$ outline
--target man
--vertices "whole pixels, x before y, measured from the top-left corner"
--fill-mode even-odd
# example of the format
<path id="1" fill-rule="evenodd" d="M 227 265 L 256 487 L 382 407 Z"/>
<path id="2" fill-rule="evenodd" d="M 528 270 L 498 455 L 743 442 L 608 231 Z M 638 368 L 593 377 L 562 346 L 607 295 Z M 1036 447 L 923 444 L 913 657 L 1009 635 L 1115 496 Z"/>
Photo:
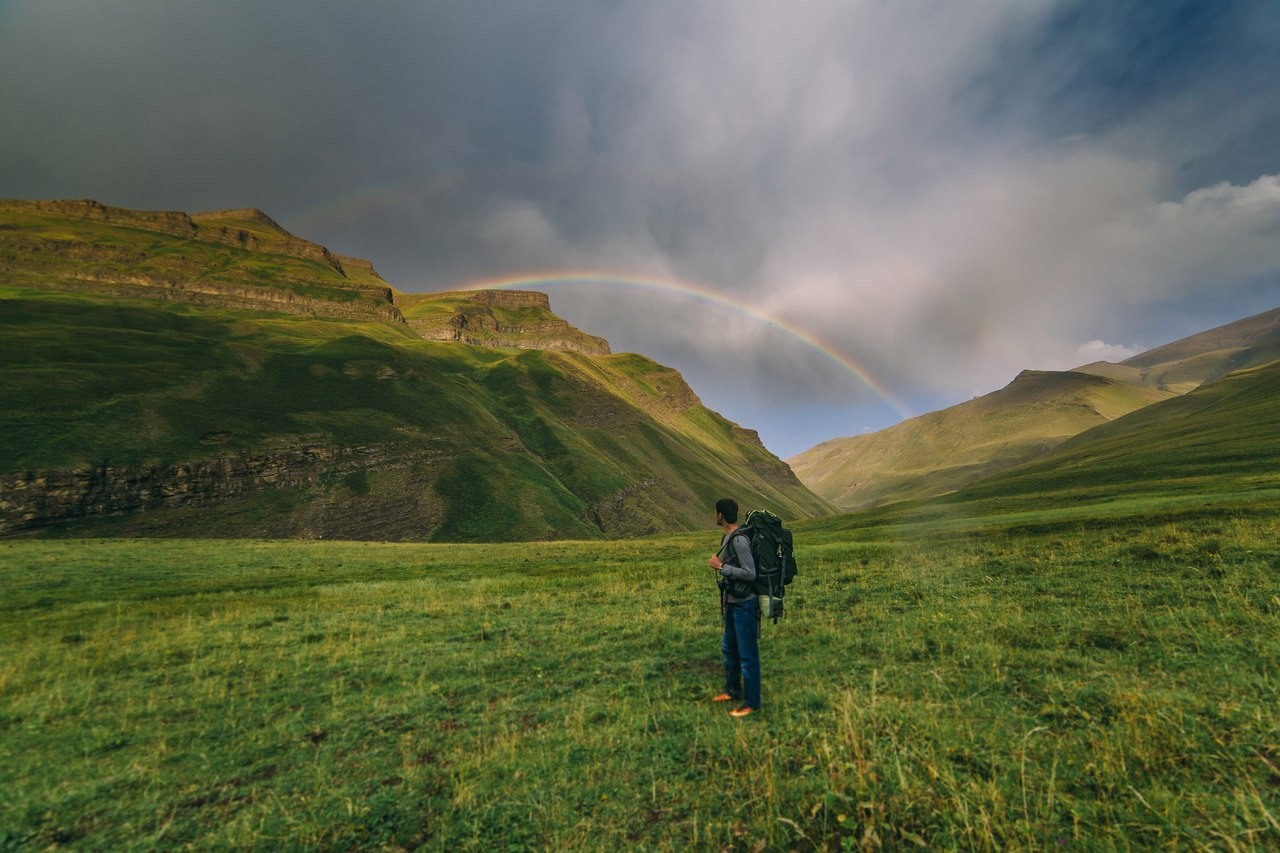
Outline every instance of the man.
<path id="1" fill-rule="evenodd" d="M 745 531 L 739 532 L 737 503 L 728 497 L 716 503 L 716 522 L 724 532 L 720 548 L 708 563 L 718 574 L 724 628 L 721 645 L 725 674 L 724 692 L 713 698 L 714 702 L 739 702 L 739 706 L 729 711 L 732 717 L 744 717 L 760 709 L 760 675 L 758 645 L 758 602 L 751 584 L 757 575 L 749 537 Z"/>

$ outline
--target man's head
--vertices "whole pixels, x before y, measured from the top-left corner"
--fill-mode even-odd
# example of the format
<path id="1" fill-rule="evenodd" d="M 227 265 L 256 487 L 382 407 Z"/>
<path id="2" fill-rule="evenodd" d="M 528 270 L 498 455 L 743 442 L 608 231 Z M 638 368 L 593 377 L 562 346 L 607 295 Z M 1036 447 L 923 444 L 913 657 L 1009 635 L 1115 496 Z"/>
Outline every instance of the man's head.
<path id="1" fill-rule="evenodd" d="M 721 498 L 715 505 L 718 523 L 722 522 L 730 524 L 736 524 L 738 515 L 738 506 L 735 500 L 728 498 Z"/>

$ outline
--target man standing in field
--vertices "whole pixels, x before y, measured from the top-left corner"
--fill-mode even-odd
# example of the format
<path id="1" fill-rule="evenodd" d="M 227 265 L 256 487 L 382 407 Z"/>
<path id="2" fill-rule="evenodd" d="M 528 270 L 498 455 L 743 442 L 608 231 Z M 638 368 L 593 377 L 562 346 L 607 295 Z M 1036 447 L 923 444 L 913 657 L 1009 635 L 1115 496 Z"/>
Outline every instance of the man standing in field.
<path id="1" fill-rule="evenodd" d="M 749 536 L 744 531 L 739 533 L 737 502 L 726 497 L 716 503 L 716 522 L 723 531 L 721 546 L 708 563 L 718 574 L 724 628 L 721 645 L 725 674 L 724 692 L 713 698 L 715 702 L 740 702 L 739 706 L 728 712 L 735 717 L 744 717 L 760 709 L 760 668 L 758 648 L 758 602 L 752 584 L 757 574 Z"/>

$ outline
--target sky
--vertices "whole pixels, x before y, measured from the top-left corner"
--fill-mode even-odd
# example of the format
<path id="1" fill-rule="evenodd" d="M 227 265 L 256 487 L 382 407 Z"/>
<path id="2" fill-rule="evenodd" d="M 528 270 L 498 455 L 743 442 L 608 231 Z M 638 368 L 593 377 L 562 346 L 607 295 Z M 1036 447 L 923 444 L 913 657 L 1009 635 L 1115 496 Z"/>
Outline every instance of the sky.
<path id="1" fill-rule="evenodd" d="M 681 370 L 705 403 L 760 435 L 784 459 L 830 437 L 858 434 L 999 389 L 1024 369 L 1061 369 L 1130 355 L 1280 305 L 1280 2 L 1273 0 L 811 0 L 544 0 L 540 2 L 339 0 L 0 0 L 0 198 L 94 198 L 112 206 L 190 211 L 258 206 L 298 235 L 370 261 L 391 284 L 406 292 L 454 289 L 488 281 L 539 280 L 558 313 L 622 351 L 638 351 Z"/>

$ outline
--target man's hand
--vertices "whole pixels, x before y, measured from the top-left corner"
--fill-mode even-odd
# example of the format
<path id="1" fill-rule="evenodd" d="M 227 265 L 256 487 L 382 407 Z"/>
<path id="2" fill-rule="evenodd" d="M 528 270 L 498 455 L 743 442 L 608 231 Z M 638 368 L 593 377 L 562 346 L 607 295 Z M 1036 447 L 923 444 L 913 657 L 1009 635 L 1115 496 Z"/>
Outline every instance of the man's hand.
<path id="1" fill-rule="evenodd" d="M 709 563 L 710 567 L 718 571 L 720 570 L 723 565 L 723 561 L 719 557 L 718 555 L 714 555 L 710 558 Z"/>

